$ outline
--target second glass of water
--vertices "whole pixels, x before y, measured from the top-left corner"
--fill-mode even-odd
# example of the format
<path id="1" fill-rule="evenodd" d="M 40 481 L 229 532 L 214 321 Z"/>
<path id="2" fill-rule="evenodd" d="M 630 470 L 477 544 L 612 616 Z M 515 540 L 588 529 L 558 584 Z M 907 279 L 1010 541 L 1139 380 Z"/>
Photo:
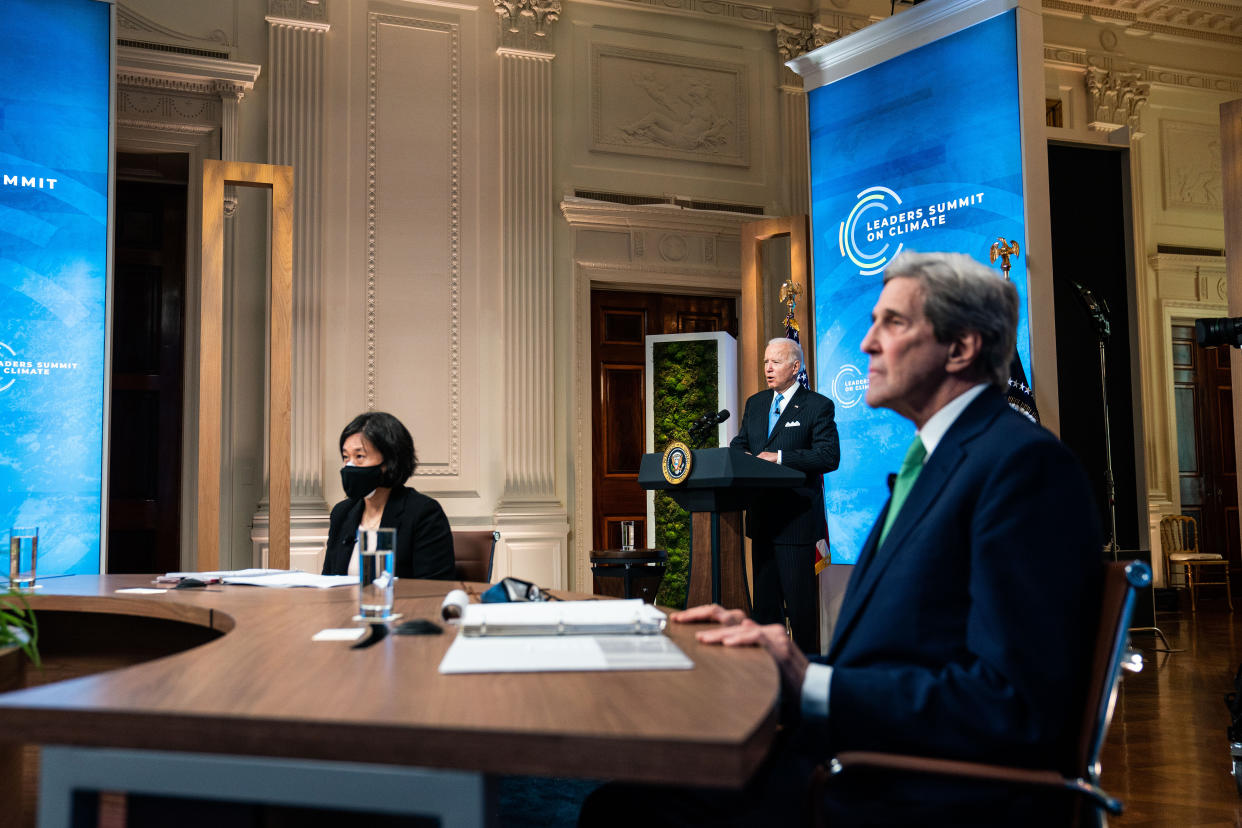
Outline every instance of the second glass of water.
<path id="1" fill-rule="evenodd" d="M 15 589 L 31 589 L 35 586 L 38 549 L 38 527 L 13 527 L 10 531 L 9 562 L 9 587 Z"/>
<path id="2" fill-rule="evenodd" d="M 357 535 L 357 547 L 359 554 L 360 596 L 359 603 L 359 616 L 369 619 L 388 619 L 392 614 L 394 593 L 396 532 L 395 528 L 365 529 L 359 528 Z"/>

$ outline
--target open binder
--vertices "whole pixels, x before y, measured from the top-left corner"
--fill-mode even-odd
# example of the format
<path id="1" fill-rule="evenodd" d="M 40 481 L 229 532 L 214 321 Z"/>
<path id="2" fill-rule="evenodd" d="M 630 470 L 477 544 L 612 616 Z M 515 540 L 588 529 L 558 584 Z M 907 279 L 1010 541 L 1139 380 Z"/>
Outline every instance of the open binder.
<path id="1" fill-rule="evenodd" d="M 664 613 L 639 599 L 609 601 L 568 601 L 468 604 L 463 608 L 460 623 L 461 635 L 469 637 L 507 636 L 578 635 L 655 635 L 663 631 L 666 621 Z"/>

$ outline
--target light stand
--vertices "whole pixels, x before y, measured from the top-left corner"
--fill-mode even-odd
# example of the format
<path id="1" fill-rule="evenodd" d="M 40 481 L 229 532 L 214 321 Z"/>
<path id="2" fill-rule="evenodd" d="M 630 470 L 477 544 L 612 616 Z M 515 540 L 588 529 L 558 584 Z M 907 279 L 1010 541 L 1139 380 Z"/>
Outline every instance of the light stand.
<path id="1" fill-rule="evenodd" d="M 1095 327 L 1098 346 L 1102 407 L 1104 419 L 1105 473 L 1105 482 L 1110 521 L 1110 535 L 1104 549 L 1114 562 L 1119 559 L 1116 522 L 1115 484 L 1111 448 L 1110 416 L 1107 393 L 1107 368 L 1106 345 L 1111 332 L 1108 304 L 1102 299 L 1097 298 L 1092 290 L 1074 281 L 1075 287 Z M 1131 627 L 1128 632 L 1154 632 L 1165 646 L 1155 651 L 1172 652 L 1181 651 L 1171 648 L 1165 634 L 1157 627 Z"/>

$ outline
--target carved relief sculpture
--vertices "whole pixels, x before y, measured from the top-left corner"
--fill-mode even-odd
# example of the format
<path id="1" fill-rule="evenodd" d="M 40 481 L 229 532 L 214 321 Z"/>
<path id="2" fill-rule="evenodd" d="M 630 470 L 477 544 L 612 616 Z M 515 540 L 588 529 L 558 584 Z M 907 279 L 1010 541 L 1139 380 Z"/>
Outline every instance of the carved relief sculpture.
<path id="1" fill-rule="evenodd" d="M 1187 208 L 1217 211 L 1222 208 L 1222 161 L 1219 130 L 1213 125 L 1168 121 L 1161 121 L 1162 174 L 1165 208 Z"/>
<path id="2" fill-rule="evenodd" d="M 741 65 L 605 46 L 595 46 L 592 57 L 592 91 L 593 141 L 591 149 L 744 166 L 749 166 L 748 116 L 746 104 L 746 69 Z"/>

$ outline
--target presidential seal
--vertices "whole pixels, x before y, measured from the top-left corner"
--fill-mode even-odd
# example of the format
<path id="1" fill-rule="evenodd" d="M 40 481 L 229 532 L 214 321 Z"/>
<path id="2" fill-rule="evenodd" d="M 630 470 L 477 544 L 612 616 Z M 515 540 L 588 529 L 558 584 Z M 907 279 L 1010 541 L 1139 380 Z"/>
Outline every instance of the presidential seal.
<path id="1" fill-rule="evenodd" d="M 684 443 L 679 441 L 673 441 L 667 447 L 662 458 L 662 471 L 667 482 L 674 485 L 682 484 L 688 478 L 692 464 L 692 456 L 690 448 Z"/>

